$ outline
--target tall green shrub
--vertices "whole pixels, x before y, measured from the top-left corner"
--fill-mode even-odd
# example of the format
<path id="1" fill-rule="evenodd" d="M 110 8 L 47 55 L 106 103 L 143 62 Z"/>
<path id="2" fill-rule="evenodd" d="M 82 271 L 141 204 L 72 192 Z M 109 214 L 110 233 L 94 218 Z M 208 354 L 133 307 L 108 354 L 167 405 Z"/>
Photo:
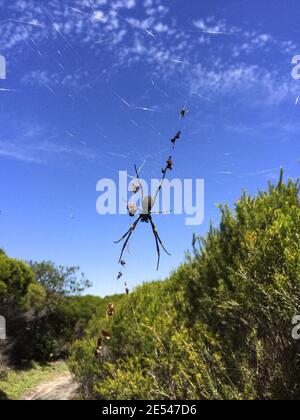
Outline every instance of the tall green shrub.
<path id="1" fill-rule="evenodd" d="M 116 315 L 112 321 L 104 316 L 94 319 L 89 326 L 86 339 L 77 341 L 73 347 L 70 366 L 83 386 L 83 392 L 86 398 L 107 399 L 179 399 L 300 399 L 300 368 L 299 363 L 300 343 L 292 339 L 292 318 L 300 312 L 300 225 L 299 182 L 290 181 L 284 185 L 282 173 L 278 185 L 269 185 L 268 192 L 259 192 L 255 198 L 244 193 L 231 212 L 228 206 L 220 206 L 221 222 L 218 228 L 211 226 L 207 236 L 193 241 L 194 255 L 188 255 L 185 262 L 167 281 L 143 285 L 119 302 Z M 102 328 L 112 331 L 112 340 L 104 345 L 104 357 L 95 360 L 94 353 L 97 339 Z"/>

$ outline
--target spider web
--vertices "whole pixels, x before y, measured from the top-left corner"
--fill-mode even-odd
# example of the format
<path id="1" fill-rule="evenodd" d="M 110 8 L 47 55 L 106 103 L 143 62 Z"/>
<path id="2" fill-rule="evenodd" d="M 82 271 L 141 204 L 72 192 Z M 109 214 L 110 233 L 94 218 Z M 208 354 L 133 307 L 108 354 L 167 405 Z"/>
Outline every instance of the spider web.
<path id="1" fill-rule="evenodd" d="M 172 2 L 151 1 L 151 8 L 128 1 L 113 1 L 109 6 L 100 0 L 46 2 L 30 0 L 24 8 L 23 2 L 6 2 L 5 16 L 0 23 L 1 37 L 0 48 L 7 57 L 14 76 L 0 82 L 2 138 L 0 144 L 0 156 L 38 164 L 54 165 L 63 175 L 68 174 L 73 195 L 56 208 L 59 215 L 75 228 L 84 222 L 84 211 L 78 196 L 92 179 L 94 183 L 101 177 L 117 179 L 120 170 L 128 170 L 128 183 L 135 181 L 134 163 L 138 164 L 140 176 L 145 179 L 160 178 L 162 168 L 170 154 L 174 159 L 174 167 L 181 178 L 205 178 L 215 188 L 221 184 L 225 189 L 242 188 L 242 182 L 250 185 L 253 179 L 264 182 L 266 178 L 275 176 L 281 166 L 295 168 L 292 160 L 278 153 L 278 157 L 269 159 L 261 145 L 264 137 L 276 131 L 276 126 L 271 130 L 262 118 L 248 128 L 247 112 L 259 119 L 249 106 L 256 101 L 262 101 L 265 94 L 276 97 L 285 94 L 292 107 L 287 116 L 276 121 L 282 137 L 276 140 L 289 142 L 289 146 L 294 147 L 288 135 L 298 116 L 300 88 L 287 76 L 280 79 L 268 60 L 261 73 L 256 69 L 257 62 L 263 62 L 259 51 L 269 54 L 268 59 L 279 50 L 288 52 L 281 59 L 289 64 L 298 28 L 294 25 L 290 30 L 272 31 L 264 26 L 253 28 L 242 22 L 231 23 L 243 7 L 251 7 L 252 2 L 246 0 L 238 6 L 233 1 L 224 8 L 225 20 L 206 13 L 207 19 L 199 19 L 196 25 L 192 17 L 192 4 L 190 15 L 173 17 Z M 281 10 L 285 20 L 298 16 L 297 2 L 290 4 L 276 0 L 277 8 Z M 34 105 L 32 115 L 26 114 L 31 126 L 21 114 L 31 100 Z M 170 140 L 179 129 L 183 134 L 174 151 Z M 263 87 L 261 96 L 255 89 L 255 80 L 261 77 Z M 179 112 L 183 107 L 191 111 L 186 119 L 180 121 Z M 277 77 L 274 84 L 262 77 L 267 71 Z M 19 122 L 11 129 L 6 128 L 11 116 Z M 252 156 L 253 165 L 243 166 L 247 155 Z M 12 101 L 21 102 L 17 111 L 6 111 L 13 109 Z M 199 9 L 195 16 L 205 15 L 203 6 L 198 5 Z M 3 216 L 8 214 L 2 197 Z M 244 113 L 237 117 L 239 108 L 244 108 Z M 261 150 L 263 156 L 257 156 L 255 149 Z M 238 98 L 233 98 L 232 89 L 237 93 Z M 231 61 L 224 55 L 233 56 Z M 266 103 L 260 109 L 268 108 Z"/>

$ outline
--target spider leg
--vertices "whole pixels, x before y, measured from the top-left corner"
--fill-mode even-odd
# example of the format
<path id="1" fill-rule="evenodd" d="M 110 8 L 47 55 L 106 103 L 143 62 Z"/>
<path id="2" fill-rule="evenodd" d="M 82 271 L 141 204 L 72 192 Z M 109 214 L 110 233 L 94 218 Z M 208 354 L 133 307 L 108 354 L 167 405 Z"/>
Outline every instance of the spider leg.
<path id="1" fill-rule="evenodd" d="M 151 212 L 151 215 L 161 215 L 165 214 L 164 215 L 168 214 L 172 214 L 173 212 L 173 210 L 168 210 L 170 211 L 163 211 L 155 212 Z"/>
<path id="2" fill-rule="evenodd" d="M 138 223 L 140 219 L 140 216 L 133 224 L 130 228 L 118 241 L 114 241 L 115 244 L 117 244 L 121 242 L 131 233 L 132 233 Z"/>
<path id="3" fill-rule="evenodd" d="M 142 201 L 144 197 L 144 193 L 143 186 L 140 179 L 138 170 L 136 164 L 134 166 L 136 174 L 136 177 L 138 181 L 139 185 L 141 189 Z"/>
<path id="4" fill-rule="evenodd" d="M 119 263 L 121 262 L 123 255 L 130 238 L 139 222 L 141 219 L 141 217 L 139 217 L 134 223 L 129 230 L 123 237 L 119 242 L 127 237 L 127 238 L 124 243 L 122 249 L 121 254 L 119 259 Z"/>
<path id="5" fill-rule="evenodd" d="M 159 270 L 160 260 L 160 250 L 159 243 L 157 237 L 155 226 L 153 222 L 153 220 L 152 222 L 150 218 L 150 220 L 153 233 L 156 243 L 157 252 L 158 256 L 157 268 L 157 272 Z"/>
<path id="6" fill-rule="evenodd" d="M 119 260 L 119 264 L 120 263 L 123 257 L 124 252 L 128 243 L 133 232 L 133 229 L 129 234 L 126 240 L 123 245 L 121 253 Z"/>
<path id="7" fill-rule="evenodd" d="M 153 199 L 153 204 L 154 202 L 153 207 L 156 202 L 158 195 L 160 192 L 163 186 L 167 173 L 167 166 L 163 171 L 163 175 L 159 185 Z M 174 146 L 175 148 L 175 145 Z"/>
<path id="8" fill-rule="evenodd" d="M 152 228 L 156 241 L 158 241 L 161 246 L 166 253 L 167 255 L 171 256 L 171 255 L 166 249 L 158 234 L 158 232 L 152 218 L 149 219 L 151 224 Z"/>
<path id="9" fill-rule="evenodd" d="M 161 246 L 167 255 L 171 256 L 171 255 L 166 249 L 162 241 L 159 236 L 157 231 L 156 230 L 156 235 L 159 242 Z"/>

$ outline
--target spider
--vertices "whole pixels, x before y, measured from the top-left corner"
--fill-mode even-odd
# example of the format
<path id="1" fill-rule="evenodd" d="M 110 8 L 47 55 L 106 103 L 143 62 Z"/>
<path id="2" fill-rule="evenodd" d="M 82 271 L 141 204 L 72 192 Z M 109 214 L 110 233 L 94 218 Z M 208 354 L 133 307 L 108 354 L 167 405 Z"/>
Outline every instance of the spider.
<path id="1" fill-rule="evenodd" d="M 163 175 L 161 181 L 157 190 L 154 196 L 155 197 L 147 196 L 145 198 L 142 184 L 139 177 L 137 167 L 135 164 L 135 170 L 137 179 L 141 190 L 141 194 L 142 208 L 138 217 L 127 232 L 121 237 L 121 239 L 113 243 L 117 244 L 125 240 L 120 256 L 119 263 L 121 263 L 124 252 L 129 241 L 131 236 L 135 230 L 139 222 L 146 223 L 150 223 L 156 243 L 157 255 L 158 253 L 157 272 L 159 269 L 161 252 L 160 247 L 170 256 L 171 255 L 166 249 L 162 241 L 159 236 L 157 229 L 153 221 L 152 216 L 152 210 L 155 204 L 158 195 L 161 189 L 162 189 L 163 183 L 166 177 L 167 170 L 171 170 L 173 164 L 171 156 L 167 162 L 166 168 L 162 171 Z"/>

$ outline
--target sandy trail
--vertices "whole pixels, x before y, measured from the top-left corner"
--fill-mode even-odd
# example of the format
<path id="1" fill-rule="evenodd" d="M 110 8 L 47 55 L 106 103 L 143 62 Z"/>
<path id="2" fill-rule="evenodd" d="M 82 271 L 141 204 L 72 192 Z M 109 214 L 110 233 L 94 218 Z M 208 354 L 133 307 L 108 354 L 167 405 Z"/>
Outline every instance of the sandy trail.
<path id="1" fill-rule="evenodd" d="M 36 388 L 32 391 L 26 394 L 22 399 L 25 400 L 71 400 L 75 398 L 77 394 L 78 390 L 78 386 L 73 377 L 70 373 L 64 373 L 53 378 L 53 379 L 46 383 L 41 384 Z"/>

